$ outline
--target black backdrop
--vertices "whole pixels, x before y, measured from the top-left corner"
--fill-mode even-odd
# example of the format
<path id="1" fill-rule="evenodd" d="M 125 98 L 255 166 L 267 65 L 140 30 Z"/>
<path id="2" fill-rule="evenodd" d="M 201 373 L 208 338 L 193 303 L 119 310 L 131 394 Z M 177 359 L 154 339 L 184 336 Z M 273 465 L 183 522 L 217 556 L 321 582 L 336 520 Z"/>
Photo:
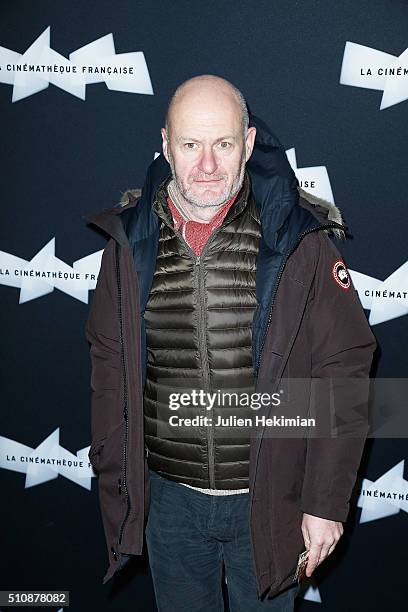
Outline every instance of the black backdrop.
<path id="1" fill-rule="evenodd" d="M 71 610 L 156 610 L 147 560 L 135 563 L 120 577 L 102 586 L 107 560 L 94 477 L 89 487 L 62 473 L 31 480 L 13 462 L 13 452 L 27 456 L 59 428 L 59 450 L 52 441 L 36 454 L 43 456 L 85 453 L 90 442 L 89 355 L 83 331 L 89 305 L 59 288 L 19 304 L 20 288 L 8 285 L 5 269 L 16 267 L 7 254 L 29 261 L 55 236 L 55 256 L 67 265 L 104 248 L 105 238 L 87 227 L 80 215 L 116 203 L 125 188 L 141 186 L 147 165 L 161 146 L 160 132 L 169 95 L 180 82 L 196 74 L 213 73 L 229 79 L 245 93 L 252 111 L 270 124 L 287 149 L 295 147 L 299 168 L 327 167 L 335 201 L 345 216 L 354 237 L 342 251 L 350 269 L 383 281 L 406 262 L 408 100 L 380 110 L 382 92 L 339 84 L 345 42 L 350 41 L 399 57 L 408 45 L 408 2 L 401 0 L 217 1 L 116 1 L 81 2 L 1 0 L 0 46 L 22 55 L 49 25 L 51 29 L 51 48 L 67 58 L 71 52 L 112 32 L 117 54 L 144 51 L 154 95 L 109 90 L 104 83 L 87 85 L 85 101 L 54 85 L 13 103 L 11 84 L 0 82 L 1 148 L 0 194 L 2 203 L 0 282 L 2 305 L 2 396 L 0 452 L 2 485 L 2 533 L 0 589 L 62 589 L 71 591 Z M 364 478 L 374 482 L 406 458 L 407 445 L 405 439 L 368 441 L 349 522 L 335 552 L 314 574 L 298 603 L 301 610 L 359 611 L 364 610 L 407 610 L 406 552 L 407 548 L 407 501 L 393 512 L 378 506 L 380 518 L 360 522 L 361 510 L 357 499 Z M 372 327 L 381 348 L 374 368 L 378 377 L 406 377 L 407 317 L 393 317 Z M 394 484 L 400 492 L 408 493 L 406 479 Z M 4 76 L 4 49 L 0 50 L 0 81 Z M 407 291 L 407 273 L 398 279 L 401 290 Z"/>

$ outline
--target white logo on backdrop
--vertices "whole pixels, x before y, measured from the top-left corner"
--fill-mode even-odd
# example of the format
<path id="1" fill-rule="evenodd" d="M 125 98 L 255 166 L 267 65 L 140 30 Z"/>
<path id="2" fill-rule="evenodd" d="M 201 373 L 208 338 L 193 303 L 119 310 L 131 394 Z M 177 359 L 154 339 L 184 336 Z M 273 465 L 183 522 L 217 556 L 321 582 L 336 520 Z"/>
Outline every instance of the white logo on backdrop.
<path id="1" fill-rule="evenodd" d="M 334 203 L 334 199 L 328 174 L 327 170 L 325 166 L 318 166 L 297 168 L 296 154 L 295 147 L 290 149 L 286 150 L 286 155 L 291 166 L 301 186 L 305 191 L 314 195 L 319 198 L 324 199 L 331 203 Z"/>
<path id="2" fill-rule="evenodd" d="M 380 108 L 382 110 L 408 99 L 408 48 L 398 57 L 390 54 L 355 43 L 347 41 L 345 45 L 340 78 L 340 84 L 351 86 L 383 91 Z"/>
<path id="3" fill-rule="evenodd" d="M 20 288 L 19 304 L 23 303 L 51 293 L 56 288 L 84 303 L 88 303 L 88 291 L 95 289 L 101 261 L 103 250 L 98 251 L 76 261 L 70 266 L 55 256 L 55 238 L 53 238 L 29 261 L 0 250 L 0 284 Z"/>
<path id="4" fill-rule="evenodd" d="M 50 25 L 44 31 L 24 53 L 20 54 L 4 47 L 0 47 L 0 82 L 13 86 L 12 102 L 16 102 L 47 88 L 50 83 L 83 100 L 86 96 L 86 86 L 95 83 L 104 82 L 109 90 L 153 95 L 153 90 L 143 51 L 116 54 L 112 32 L 70 53 L 69 60 L 50 47 Z"/>
<path id="5" fill-rule="evenodd" d="M 406 262 L 386 279 L 382 281 L 356 271 L 349 270 L 354 285 L 358 293 L 363 308 L 370 310 L 369 322 L 371 326 L 377 324 L 408 314 L 408 262 Z"/>
<path id="6" fill-rule="evenodd" d="M 0 467 L 9 470 L 26 474 L 25 489 L 57 478 L 60 475 L 89 490 L 91 489 L 91 479 L 95 474 L 89 462 L 88 455 L 90 446 L 81 449 L 74 455 L 59 445 L 59 427 L 34 449 L 6 437 L 0 436 Z"/>
<path id="7" fill-rule="evenodd" d="M 349 270 L 354 285 L 358 293 L 363 308 L 370 310 L 369 324 L 374 325 L 408 314 L 408 261 L 383 281 L 353 270 Z M 297 168 L 295 148 L 286 151 L 286 155 L 297 178 L 303 186 L 304 190 L 328 201 L 334 204 L 334 199 L 326 166 Z"/>
<path id="8" fill-rule="evenodd" d="M 362 485 L 362 489 L 357 504 L 362 510 L 359 523 L 363 523 L 398 514 L 400 510 L 408 512 L 408 481 L 404 479 L 404 459 L 392 468 L 375 481 L 364 479 Z"/>

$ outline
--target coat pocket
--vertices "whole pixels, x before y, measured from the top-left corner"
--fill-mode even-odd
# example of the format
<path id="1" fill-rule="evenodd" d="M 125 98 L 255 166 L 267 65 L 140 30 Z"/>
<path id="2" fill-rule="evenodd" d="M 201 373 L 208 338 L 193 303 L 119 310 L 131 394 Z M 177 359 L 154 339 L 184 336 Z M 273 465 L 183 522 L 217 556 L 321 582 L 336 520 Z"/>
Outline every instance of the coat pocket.
<path id="1" fill-rule="evenodd" d="M 99 474 L 101 471 L 105 471 L 111 467 L 120 468 L 122 462 L 123 452 L 123 446 L 125 426 L 125 422 L 123 418 L 122 421 L 113 428 L 107 435 L 92 442 L 88 455 L 91 464 L 95 472 Z"/>

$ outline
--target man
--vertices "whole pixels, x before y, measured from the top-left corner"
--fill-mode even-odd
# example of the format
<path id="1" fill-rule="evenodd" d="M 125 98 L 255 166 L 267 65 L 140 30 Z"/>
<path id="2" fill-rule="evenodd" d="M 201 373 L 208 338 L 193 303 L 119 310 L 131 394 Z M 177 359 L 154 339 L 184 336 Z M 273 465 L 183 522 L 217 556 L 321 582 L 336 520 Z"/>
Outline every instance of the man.
<path id="1" fill-rule="evenodd" d="M 109 235 L 86 328 L 92 360 L 92 442 L 88 457 L 99 476 L 99 496 L 110 562 L 104 583 L 133 555 L 142 555 L 144 530 L 159 611 L 222 611 L 221 573 L 224 566 L 231 611 L 291 610 L 298 590 L 298 569 L 303 551 L 307 550 L 307 577 L 333 550 L 343 531 L 364 443 L 364 436 L 273 437 L 260 428 L 255 435 L 238 430 L 233 436 L 215 434 L 214 420 L 190 426 L 188 432 L 169 434 L 169 404 L 162 399 L 181 384 L 192 391 L 198 381 L 206 392 L 231 387 L 277 389 L 281 379 L 321 380 L 336 379 L 367 379 L 376 343 L 342 258 L 332 239 L 346 237 L 339 209 L 301 191 L 280 144 L 263 122 L 249 115 L 242 95 L 229 81 L 208 74 L 185 81 L 171 99 L 162 135 L 164 152 L 150 165 L 140 198 L 128 192 L 121 205 L 84 217 Z M 325 415 L 329 408 L 321 386 L 307 394 L 306 411 Z M 364 388 L 361 396 L 352 398 L 349 408 L 366 403 Z M 222 414 L 223 407 L 215 406 L 211 415 Z"/>

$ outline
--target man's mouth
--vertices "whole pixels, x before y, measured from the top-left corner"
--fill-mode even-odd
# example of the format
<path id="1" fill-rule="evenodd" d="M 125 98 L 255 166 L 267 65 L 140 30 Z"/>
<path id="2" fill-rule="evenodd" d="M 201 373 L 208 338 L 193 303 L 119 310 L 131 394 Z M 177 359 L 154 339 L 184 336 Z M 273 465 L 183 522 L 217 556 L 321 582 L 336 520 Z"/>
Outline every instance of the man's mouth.
<path id="1" fill-rule="evenodd" d="M 195 182 L 200 183 L 216 183 L 221 181 L 223 179 L 212 179 L 210 180 L 195 180 Z"/>

